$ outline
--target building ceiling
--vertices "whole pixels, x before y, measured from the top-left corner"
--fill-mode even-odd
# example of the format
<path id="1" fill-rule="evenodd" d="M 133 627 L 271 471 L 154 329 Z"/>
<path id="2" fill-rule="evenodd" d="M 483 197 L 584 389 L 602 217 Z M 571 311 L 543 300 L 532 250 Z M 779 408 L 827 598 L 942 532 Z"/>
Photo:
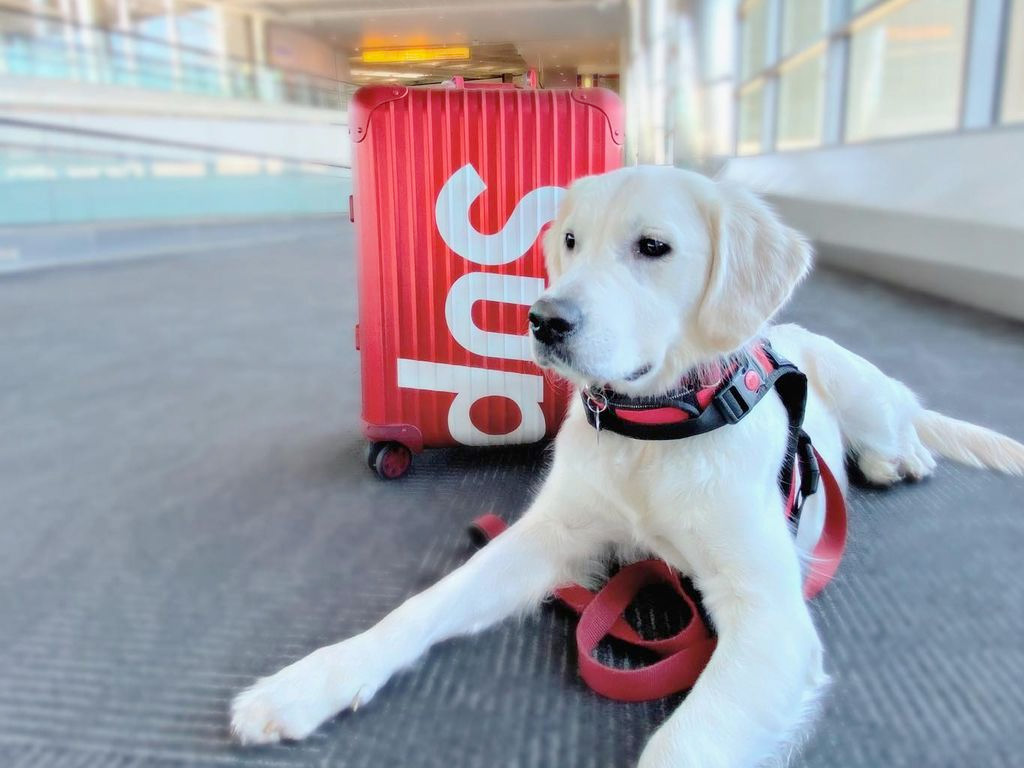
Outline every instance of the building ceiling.
<path id="1" fill-rule="evenodd" d="M 233 6 L 266 13 L 280 21 L 308 29 L 349 57 L 352 82 L 389 80 L 411 83 L 441 80 L 456 74 L 474 78 L 520 73 L 531 67 L 546 73 L 554 71 L 608 74 L 618 72 L 620 39 L 626 26 L 624 1 L 616 0 L 446 0 L 230 0 Z M 370 65 L 362 62 L 362 53 L 368 49 L 428 45 L 468 45 L 472 52 L 469 60 Z"/>

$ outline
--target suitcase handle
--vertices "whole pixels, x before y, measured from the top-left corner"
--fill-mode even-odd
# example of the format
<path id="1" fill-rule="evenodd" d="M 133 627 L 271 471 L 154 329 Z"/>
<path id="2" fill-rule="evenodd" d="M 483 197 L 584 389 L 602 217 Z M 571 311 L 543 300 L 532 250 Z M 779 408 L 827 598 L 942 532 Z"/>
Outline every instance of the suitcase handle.
<path id="1" fill-rule="evenodd" d="M 465 77 L 456 75 L 451 78 L 445 85 L 458 89 L 520 90 L 523 88 L 512 83 L 486 83 L 466 82 Z M 536 90 L 538 87 L 538 75 L 536 69 L 529 69 L 526 74 L 527 89 Z"/>

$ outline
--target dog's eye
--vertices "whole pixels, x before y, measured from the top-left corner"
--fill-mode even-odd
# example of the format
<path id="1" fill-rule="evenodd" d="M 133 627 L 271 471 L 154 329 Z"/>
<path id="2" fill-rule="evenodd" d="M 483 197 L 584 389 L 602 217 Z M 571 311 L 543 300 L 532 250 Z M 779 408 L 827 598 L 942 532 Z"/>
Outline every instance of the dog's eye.
<path id="1" fill-rule="evenodd" d="M 640 239 L 637 244 L 638 250 L 640 254 L 646 257 L 655 258 L 663 256 L 667 254 L 671 251 L 671 247 L 667 244 L 653 238 L 646 237 Z"/>
<path id="2" fill-rule="evenodd" d="M 566 232 L 564 239 L 564 243 L 567 250 L 573 250 L 575 246 L 575 238 L 572 232 Z"/>

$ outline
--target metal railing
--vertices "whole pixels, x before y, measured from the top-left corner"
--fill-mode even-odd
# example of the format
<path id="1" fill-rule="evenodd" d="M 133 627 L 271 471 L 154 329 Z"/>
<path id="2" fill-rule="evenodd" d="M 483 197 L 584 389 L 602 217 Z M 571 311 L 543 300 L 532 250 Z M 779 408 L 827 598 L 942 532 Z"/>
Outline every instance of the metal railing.
<path id="1" fill-rule="evenodd" d="M 0 6 L 0 74 L 55 79 L 83 83 L 116 85 L 150 90 L 339 110 L 346 109 L 355 85 L 298 71 L 266 66 L 200 49 L 177 45 L 135 33 L 81 24 Z"/>

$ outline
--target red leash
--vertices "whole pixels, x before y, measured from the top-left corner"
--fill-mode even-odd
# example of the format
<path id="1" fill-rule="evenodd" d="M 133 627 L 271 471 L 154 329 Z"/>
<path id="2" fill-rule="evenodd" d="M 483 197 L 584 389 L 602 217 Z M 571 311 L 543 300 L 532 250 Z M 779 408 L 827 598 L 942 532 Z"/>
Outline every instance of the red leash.
<path id="1" fill-rule="evenodd" d="M 844 496 L 837 480 L 816 449 L 815 453 L 825 494 L 825 518 L 822 533 L 811 554 L 812 561 L 804 580 L 804 596 L 808 599 L 815 597 L 831 580 L 837 571 L 845 548 L 847 535 L 847 512 Z"/>
<path id="2" fill-rule="evenodd" d="M 663 561 L 651 559 L 624 566 L 596 593 L 574 583 L 556 589 L 553 596 L 580 616 L 575 633 L 580 676 L 594 691 L 610 699 L 631 702 L 653 700 L 692 688 L 714 651 L 716 639 L 705 623 L 695 601 L 685 588 L 681 576 Z M 838 482 L 816 451 L 826 498 L 826 515 L 822 533 L 811 555 L 813 562 L 805 578 L 804 593 L 807 598 L 815 596 L 835 574 L 845 546 L 847 521 L 845 502 Z M 672 637 L 649 640 L 642 637 L 623 619 L 623 613 L 644 587 L 652 584 L 666 584 L 672 588 L 689 610 L 689 622 Z M 660 657 L 656 663 L 636 669 L 621 669 L 603 664 L 592 655 L 598 644 L 605 636 L 612 636 L 630 645 L 650 651 Z M 508 526 L 501 518 L 489 513 L 476 519 L 472 526 L 488 541 L 500 535 Z"/>

